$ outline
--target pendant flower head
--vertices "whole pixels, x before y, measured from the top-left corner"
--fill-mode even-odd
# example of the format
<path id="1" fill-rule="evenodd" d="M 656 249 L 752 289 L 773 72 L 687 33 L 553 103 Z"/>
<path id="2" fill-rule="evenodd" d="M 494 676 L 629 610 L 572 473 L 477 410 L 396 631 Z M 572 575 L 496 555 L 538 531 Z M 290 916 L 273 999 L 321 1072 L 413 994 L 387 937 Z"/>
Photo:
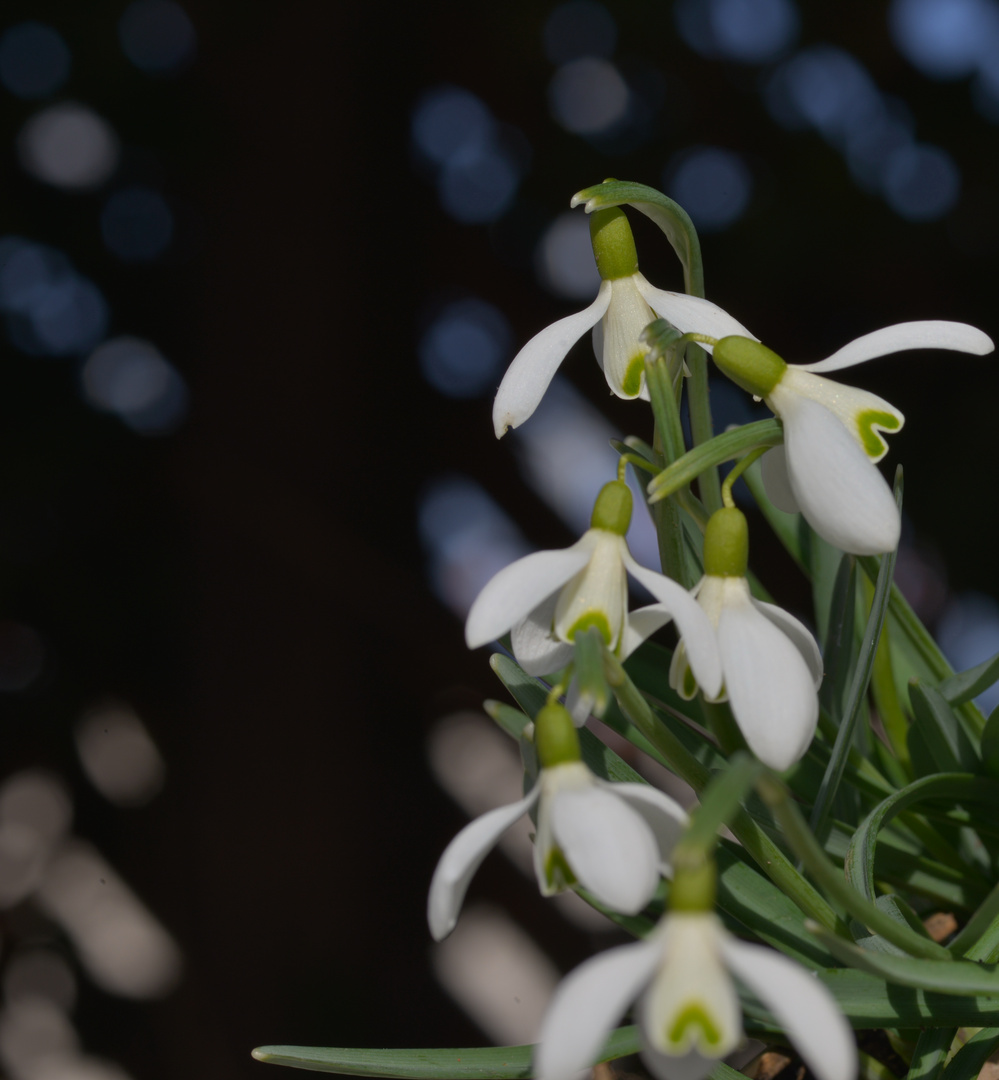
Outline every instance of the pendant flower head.
<path id="1" fill-rule="evenodd" d="M 769 767 L 782 772 L 803 756 L 814 735 L 819 713 L 818 690 L 823 674 L 822 658 L 812 635 L 799 621 L 780 608 L 753 598 L 745 575 L 748 561 L 748 529 L 744 515 L 735 507 L 726 507 L 713 514 L 708 523 L 704 544 L 705 575 L 695 590 L 698 602 L 707 615 L 715 633 L 722 666 L 723 686 L 718 694 L 702 687 L 709 701 L 728 700 L 737 723 L 752 752 Z M 688 662 L 684 640 L 673 654 L 669 683 L 684 698 L 694 697 L 698 680 Z"/>
<path id="2" fill-rule="evenodd" d="M 708 694 L 718 693 L 721 683 L 721 668 L 713 634 L 707 618 L 694 598 L 678 583 L 635 562 L 625 540 L 632 513 L 632 496 L 626 484 L 614 480 L 605 485 L 596 500 L 589 530 L 570 548 L 533 553 L 504 568 L 486 585 L 471 607 L 466 624 L 466 642 L 470 648 L 479 647 L 510 631 L 515 658 L 529 675 L 548 675 L 566 666 L 572 660 L 575 635 L 597 626 L 607 647 L 622 660 L 657 629 L 673 619 L 686 644 L 687 654 L 698 681 Z M 658 602 L 629 614 L 626 574 L 630 574 L 653 595 Z"/>
<path id="3" fill-rule="evenodd" d="M 533 414 L 557 370 L 572 346 L 588 330 L 594 330 L 594 351 L 612 392 L 620 398 L 649 397 L 645 387 L 644 358 L 649 348 L 638 340 L 644 328 L 658 317 L 664 317 L 680 330 L 696 330 L 707 335 L 751 334 L 727 314 L 709 302 L 682 294 L 655 289 L 640 272 L 633 237 L 625 213 L 616 207 L 594 212 L 590 217 L 591 240 L 602 281 L 595 302 L 581 312 L 557 321 L 532 338 L 512 361 L 500 385 L 492 408 L 496 438 L 502 437 L 510 427 L 517 427 Z"/>
<path id="4" fill-rule="evenodd" d="M 826 379 L 822 373 L 839 370 L 896 351 L 919 348 L 947 349 L 982 355 L 994 350 L 992 339 L 974 327 L 954 322 L 927 321 L 898 324 L 860 337 L 821 362 L 793 366 L 759 343 L 737 335 L 723 338 L 714 345 L 714 361 L 728 377 L 766 403 L 784 424 L 784 445 L 769 452 L 763 459 L 763 477 L 769 497 L 779 509 L 801 513 L 818 533 L 841 550 L 862 556 L 894 550 L 900 535 L 900 516 L 889 486 L 875 466 L 888 450 L 882 433 L 901 430 L 904 415 L 879 396 Z"/>
<path id="5" fill-rule="evenodd" d="M 535 743 L 541 768 L 536 784 L 523 800 L 489 812 L 466 826 L 447 847 L 434 873 L 428 899 L 428 920 L 432 936 L 439 941 L 453 930 L 466 891 L 475 871 L 506 829 L 537 804 L 534 866 L 542 895 L 553 895 L 579 882 L 603 904 L 624 914 L 636 914 L 651 900 L 662 873 L 668 871 L 670 855 L 686 824 L 686 813 L 672 799 L 649 785 L 636 783 L 610 783 L 597 778 L 581 760 L 578 735 L 567 711 L 560 705 L 546 705 L 535 719 Z"/>
<path id="6" fill-rule="evenodd" d="M 856 1048 L 849 1028 L 828 991 L 811 973 L 774 950 L 742 942 L 728 934 L 712 912 L 672 910 L 646 940 L 611 949 L 582 964 L 562 982 L 544 1021 L 535 1058 L 533 1075 L 539 1080 L 568 1080 L 592 1064 L 610 1033 L 631 1002 L 638 999 L 636 1014 L 642 1041 L 641 1057 L 652 1074 L 662 1080 L 699 1080 L 742 1041 L 741 1011 L 733 975 L 748 987 L 773 1014 L 819 1080 L 854 1080 L 857 1070 Z"/>

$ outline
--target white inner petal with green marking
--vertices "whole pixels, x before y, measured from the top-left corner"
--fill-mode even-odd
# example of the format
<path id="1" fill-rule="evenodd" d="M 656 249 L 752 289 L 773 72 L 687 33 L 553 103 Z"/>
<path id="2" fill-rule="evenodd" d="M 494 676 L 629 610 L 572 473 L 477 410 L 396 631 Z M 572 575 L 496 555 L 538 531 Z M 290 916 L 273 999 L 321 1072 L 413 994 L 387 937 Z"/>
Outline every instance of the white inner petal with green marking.
<path id="1" fill-rule="evenodd" d="M 779 414 L 780 398 L 787 393 L 795 393 L 815 401 L 837 416 L 872 461 L 877 462 L 887 454 L 888 446 L 881 432 L 898 432 L 904 424 L 904 415 L 881 397 L 864 390 L 844 385 L 816 374 L 798 369 L 790 364 L 775 393 L 767 400 L 767 404 Z"/>
<path id="2" fill-rule="evenodd" d="M 602 319 L 602 355 L 598 359 L 612 390 L 617 396 L 628 399 L 638 397 L 644 388 L 644 359 L 648 349 L 638 340 L 645 327 L 658 318 L 638 289 L 637 275 L 613 280 L 611 301 Z"/>
<path id="3" fill-rule="evenodd" d="M 733 1049 L 742 1038 L 741 1011 L 734 985 L 723 963 L 719 949 L 721 926 L 712 912 L 697 913 L 671 913 L 663 925 L 664 962 L 641 1001 L 641 1015 L 644 1032 L 658 1051 L 679 1057 L 693 1050 L 706 1057 L 720 1058 Z"/>
<path id="4" fill-rule="evenodd" d="M 625 542 L 623 537 L 604 529 L 591 529 L 587 534 L 593 545 L 589 563 L 562 588 L 556 607 L 553 626 L 554 635 L 562 641 L 573 642 L 577 634 L 595 625 L 599 628 L 606 644 L 614 650 L 619 642 L 627 611 L 627 592 L 626 573 L 622 555 Z"/>

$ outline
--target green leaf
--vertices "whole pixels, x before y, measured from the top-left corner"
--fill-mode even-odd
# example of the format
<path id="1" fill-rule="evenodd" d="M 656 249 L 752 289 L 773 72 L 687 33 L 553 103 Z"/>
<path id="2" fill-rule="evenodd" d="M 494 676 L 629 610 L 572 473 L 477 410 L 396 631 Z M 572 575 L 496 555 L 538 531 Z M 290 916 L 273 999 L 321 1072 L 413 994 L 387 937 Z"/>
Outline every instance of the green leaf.
<path id="1" fill-rule="evenodd" d="M 875 898 L 874 870 L 878 834 L 893 817 L 914 804 L 927 799 L 958 799 L 962 801 L 978 801 L 994 804 L 999 796 L 999 788 L 993 780 L 962 773 L 954 774 L 940 774 L 918 780 L 885 799 L 869 813 L 856 832 L 845 860 L 844 869 L 848 882 L 869 901 Z"/>
<path id="2" fill-rule="evenodd" d="M 946 994 L 965 995 L 985 995 L 994 999 L 999 1007 L 999 972 L 995 965 L 985 965 L 952 959 L 936 960 L 897 955 L 861 948 L 844 940 L 813 921 L 810 926 L 826 947 L 844 963 L 895 984 Z"/>
<path id="3" fill-rule="evenodd" d="M 999 681 L 999 652 L 994 657 L 965 671 L 942 680 L 938 688 L 939 692 L 950 704 L 959 705 L 971 700 Z"/>
<path id="4" fill-rule="evenodd" d="M 875 652 L 879 643 L 889 601 L 890 589 L 898 548 L 882 556 L 874 594 L 848 696 L 844 704 L 843 719 L 839 727 L 830 760 L 812 810 L 811 827 L 819 834 L 840 784 L 847 761 L 856 723 L 865 699 L 873 668 Z M 895 493 L 896 504 L 901 511 L 902 495 L 901 468 L 896 472 Z"/>
<path id="5" fill-rule="evenodd" d="M 856 564 L 852 556 L 844 553 L 839 561 L 832 589 L 828 600 L 825 620 L 818 612 L 818 597 L 816 597 L 816 610 L 819 627 L 824 630 L 822 643 L 824 676 L 820 691 L 821 703 L 838 725 L 843 715 L 844 700 L 850 672 L 854 669 L 855 637 L 854 631 L 856 588 Z"/>
<path id="6" fill-rule="evenodd" d="M 686 292 L 699 297 L 704 297 L 703 274 L 700 246 L 696 230 L 689 216 L 681 206 L 654 188 L 634 182 L 610 180 L 582 190 L 575 195 L 572 201 L 574 207 L 583 201 L 587 214 L 599 209 L 626 204 L 632 206 L 648 217 L 663 231 L 683 266 Z"/>
<path id="7" fill-rule="evenodd" d="M 771 419 L 751 423 L 717 436 L 689 451 L 662 471 L 648 486 L 649 501 L 653 503 L 687 486 L 706 470 L 724 462 L 740 456 L 747 451 L 761 445 L 778 446 L 783 440 L 783 427 L 777 419 Z"/>
<path id="8" fill-rule="evenodd" d="M 926 1028 L 920 1034 L 907 1076 L 907 1080 L 937 1080 L 943 1068 L 950 1048 L 957 1033 L 957 1027 Z"/>
<path id="9" fill-rule="evenodd" d="M 981 743 L 981 752 L 985 771 L 994 777 L 999 777 L 999 706 L 989 716 L 982 734 Z"/>
<path id="10" fill-rule="evenodd" d="M 489 658 L 490 666 L 528 716 L 533 720 L 537 713 L 547 702 L 548 690 L 540 681 L 526 674 L 513 659 L 495 651 Z"/>
<path id="11" fill-rule="evenodd" d="M 944 993 L 891 983 L 860 970 L 849 968 L 835 968 L 817 972 L 818 979 L 829 989 L 846 1018 L 854 1028 L 948 1026 L 991 1026 L 999 1024 L 999 998 L 989 995 L 963 995 Z M 753 1010 L 758 1016 L 766 1011 L 758 1008 Z M 939 966 L 953 966 L 942 962 Z"/>
<path id="12" fill-rule="evenodd" d="M 573 675 L 577 681 L 580 697 L 591 701 L 594 715 L 601 717 L 606 710 L 610 696 L 603 669 L 603 653 L 606 646 L 600 628 L 592 626 L 582 633 L 577 633 L 574 642 Z"/>
<path id="13" fill-rule="evenodd" d="M 937 690 L 914 681 L 910 685 L 909 694 L 914 716 L 913 730 L 918 730 L 932 766 L 931 773 L 950 772 L 979 772 L 981 762 L 971 740 L 948 703 Z"/>
<path id="14" fill-rule="evenodd" d="M 984 1028 L 971 1037 L 968 1041 L 955 1055 L 943 1073 L 943 1080 L 975 1080 L 990 1057 L 999 1045 L 999 1028 Z"/>

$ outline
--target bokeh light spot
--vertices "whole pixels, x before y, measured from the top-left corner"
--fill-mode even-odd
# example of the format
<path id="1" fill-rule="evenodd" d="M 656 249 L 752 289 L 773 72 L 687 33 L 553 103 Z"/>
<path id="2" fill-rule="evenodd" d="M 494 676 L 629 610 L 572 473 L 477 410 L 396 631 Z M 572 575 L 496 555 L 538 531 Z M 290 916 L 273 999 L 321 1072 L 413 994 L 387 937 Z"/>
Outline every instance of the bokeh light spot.
<path id="1" fill-rule="evenodd" d="M 103 343 L 89 357 L 83 367 L 81 377 L 84 395 L 89 403 L 100 410 L 113 413 L 137 433 L 145 435 L 167 435 L 177 428 L 186 415 L 188 395 L 185 382 L 176 370 L 150 342 L 134 337 L 122 336 Z"/>
<path id="2" fill-rule="evenodd" d="M 543 32 L 545 53 L 551 63 L 558 65 L 584 57 L 609 58 L 613 55 L 617 39 L 617 28 L 614 18 L 606 8 L 595 0 L 569 0 L 554 9 L 546 21 Z"/>
<path id="3" fill-rule="evenodd" d="M 0 38 L 0 81 L 8 91 L 23 99 L 36 99 L 55 93 L 63 86 L 70 74 L 71 54 L 62 36 L 50 26 L 34 21 L 27 21 L 8 28 Z"/>
<path id="4" fill-rule="evenodd" d="M 626 116 L 629 100 L 629 90 L 625 81 L 615 66 L 605 59 L 586 57 L 565 64 L 557 70 L 551 81 L 548 94 L 550 111 L 555 120 L 568 131 L 583 135 L 595 135 L 605 132 Z"/>
<path id="5" fill-rule="evenodd" d="M 196 48 L 196 32 L 186 12 L 171 0 L 136 0 L 125 9 L 119 23 L 119 38 L 123 50 L 128 59 L 139 68 L 151 74 L 169 74 L 184 69 L 193 58 Z"/>
<path id="6" fill-rule="evenodd" d="M 772 61 L 793 46 L 800 30 L 800 16 L 791 0 L 678 0 L 674 7 L 674 17 L 680 34 L 692 49 L 705 57 L 727 59 L 745 63 L 760 64 Z"/>
<path id="7" fill-rule="evenodd" d="M 705 146 L 691 148 L 678 154 L 667 168 L 663 184 L 671 196 L 685 208 L 698 228 L 706 232 L 721 231 L 735 223 L 748 207 L 752 192 L 752 174 L 740 155 L 730 150 L 718 147 Z"/>
<path id="8" fill-rule="evenodd" d="M 987 0 L 894 0 L 890 9 L 889 21 L 892 37 L 899 51 L 916 67 L 931 78 L 944 79 L 960 78 L 972 74 L 981 62 L 994 55 L 999 45 L 999 9 Z"/>
<path id="9" fill-rule="evenodd" d="M 911 221 L 930 221 L 938 219 L 951 211 L 957 203 L 961 188 L 961 179 L 959 169 L 950 154 L 942 148 L 924 144 L 905 147 L 893 155 L 886 165 L 884 180 L 884 196 L 893 210 L 901 216 Z"/>
<path id="10" fill-rule="evenodd" d="M 452 157 L 442 170 L 438 183 L 438 190 L 443 208 L 459 222 L 473 224 L 490 222 L 500 217 L 511 203 L 519 182 L 519 173 L 512 160 L 496 147 L 490 145 L 485 147 L 472 147 Z"/>
<path id="11" fill-rule="evenodd" d="M 484 146 L 492 136 L 495 124 L 488 108 L 478 97 L 469 91 L 457 86 L 441 86 L 425 94 L 416 105 L 411 122 L 411 135 L 418 149 L 430 160 L 440 165 L 447 163 L 460 151 L 471 146 Z"/>
<path id="12" fill-rule="evenodd" d="M 145 805 L 159 793 L 164 783 L 165 764 L 159 751 L 139 717 L 128 706 L 112 703 L 92 709 L 82 716 L 75 730 L 76 745 L 86 776 L 110 802 L 120 806 L 133 807 Z"/>
<path id="13" fill-rule="evenodd" d="M 18 137 L 18 151 L 22 167 L 36 178 L 57 187 L 72 189 L 84 189 L 99 186 L 109 178 L 117 166 L 119 158 L 118 140 L 110 124 L 90 108 L 75 102 L 65 102 L 45 108 L 26 122 Z"/>
<path id="14" fill-rule="evenodd" d="M 600 278 L 593 255 L 588 218 L 577 211 L 560 214 L 546 229 L 539 242 L 536 257 L 537 272 L 543 284 L 554 294 L 567 299 L 582 299 L 593 300 L 600 285 Z"/>
<path id="15" fill-rule="evenodd" d="M 480 299 L 470 298 L 449 304 L 439 313 L 421 339 L 418 352 L 422 374 L 434 388 L 447 396 L 457 398 L 472 398 L 495 389 L 505 363 L 509 360 L 512 341 L 512 332 L 506 317 L 494 306 Z"/>
<path id="16" fill-rule="evenodd" d="M 171 242 L 174 226 L 173 216 L 163 196 L 154 189 L 137 185 L 114 192 L 106 201 L 101 216 L 102 235 L 106 245 L 117 257 L 126 262 L 143 262 L 153 260 L 161 256 Z"/>

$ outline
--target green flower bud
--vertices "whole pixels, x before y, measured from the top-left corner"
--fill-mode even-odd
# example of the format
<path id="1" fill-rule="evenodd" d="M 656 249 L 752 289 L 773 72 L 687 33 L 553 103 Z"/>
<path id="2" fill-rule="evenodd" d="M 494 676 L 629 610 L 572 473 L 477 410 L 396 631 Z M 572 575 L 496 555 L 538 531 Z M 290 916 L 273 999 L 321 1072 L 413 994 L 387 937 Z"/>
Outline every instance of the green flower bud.
<path id="1" fill-rule="evenodd" d="M 570 714 L 563 706 L 556 704 L 544 705 L 535 718 L 535 729 L 534 742 L 541 768 L 550 768 L 562 764 L 581 761 L 581 752 L 578 734 Z"/>
<path id="2" fill-rule="evenodd" d="M 706 574 L 721 577 L 745 577 L 748 563 L 748 524 L 742 512 L 735 507 L 725 507 L 715 512 L 708 521 L 704 539 L 704 568 Z"/>
<path id="3" fill-rule="evenodd" d="M 636 248 L 628 219 L 620 208 L 613 207 L 591 213 L 589 221 L 591 241 L 598 270 L 603 280 L 614 280 L 634 275 L 639 269 Z"/>
<path id="4" fill-rule="evenodd" d="M 626 534 L 631 522 L 633 503 L 631 491 L 624 482 L 616 480 L 604 485 L 597 497 L 591 517 L 591 527 L 606 530 L 622 536 Z"/>
<path id="5" fill-rule="evenodd" d="M 786 362 L 774 352 L 756 341 L 740 336 L 728 336 L 718 341 L 713 350 L 713 359 L 722 372 L 743 389 L 757 397 L 766 398 L 782 378 L 787 367 Z"/>

